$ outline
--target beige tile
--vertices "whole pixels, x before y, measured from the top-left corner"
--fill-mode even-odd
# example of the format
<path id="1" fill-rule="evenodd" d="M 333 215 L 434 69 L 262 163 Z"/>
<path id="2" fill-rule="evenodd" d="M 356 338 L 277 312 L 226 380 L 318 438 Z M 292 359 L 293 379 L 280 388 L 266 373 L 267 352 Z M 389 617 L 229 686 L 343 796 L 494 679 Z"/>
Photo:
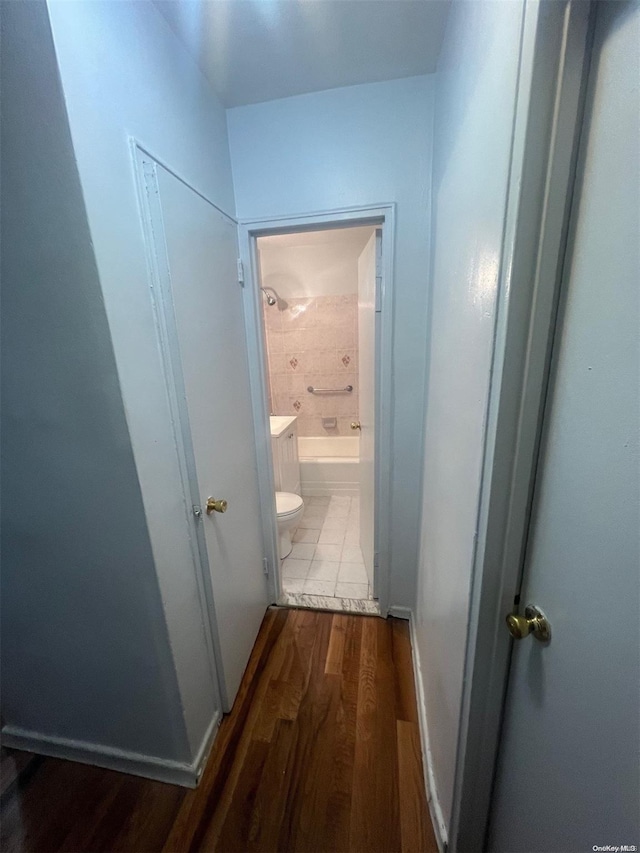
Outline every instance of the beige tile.
<path id="1" fill-rule="evenodd" d="M 343 583 L 353 583 L 368 584 L 368 579 L 367 573 L 363 563 L 359 563 L 341 562 L 339 565 L 338 580 Z"/>
<path id="2" fill-rule="evenodd" d="M 282 578 L 304 578 L 307 576 L 311 563 L 311 559 L 304 560 L 287 557 L 282 563 Z"/>
<path id="3" fill-rule="evenodd" d="M 308 498 L 304 498 L 305 504 L 308 502 L 309 506 L 321 506 L 328 507 L 331 499 L 329 496 L 312 496 Z"/>
<path id="4" fill-rule="evenodd" d="M 293 544 L 292 550 L 289 557 L 287 560 L 295 559 L 296 560 L 312 560 L 314 556 L 316 546 L 315 543 L 308 543 L 298 542 Z"/>
<path id="5" fill-rule="evenodd" d="M 345 534 L 342 530 L 327 529 L 323 528 L 320 533 L 318 544 L 334 544 L 342 546 L 344 544 Z"/>
<path id="6" fill-rule="evenodd" d="M 342 520 L 346 525 L 350 512 L 350 508 L 348 505 L 334 504 L 330 504 L 327 511 L 327 520 L 332 519 Z"/>
<path id="7" fill-rule="evenodd" d="M 335 587 L 335 596 L 342 598 L 367 599 L 368 595 L 368 588 L 367 584 L 347 583 L 338 582 Z M 305 583 L 305 587 L 308 582 L 307 580 Z"/>
<path id="8" fill-rule="evenodd" d="M 346 517 L 337 517 L 327 514 L 322 527 L 323 530 L 336 530 L 345 534 L 348 526 L 348 522 Z"/>
<path id="9" fill-rule="evenodd" d="M 317 543 L 320 533 L 320 529 L 308 529 L 299 527 L 293 538 L 293 542 L 313 543 Z"/>
<path id="10" fill-rule="evenodd" d="M 341 557 L 341 562 L 354 563 L 359 563 L 363 564 L 363 556 L 359 545 L 350 545 L 344 544 Z"/>
<path id="11" fill-rule="evenodd" d="M 308 594 L 327 596 L 333 597 L 335 588 L 335 582 L 329 581 L 305 580 L 303 588 L 303 593 Z"/>
<path id="12" fill-rule="evenodd" d="M 339 563 L 323 560 L 313 560 L 306 576 L 308 580 L 319 580 L 336 582 L 338 578 L 338 574 L 340 565 Z"/>
<path id="13" fill-rule="evenodd" d="M 341 553 L 344 547 L 339 544 L 322 543 L 317 545 L 315 555 L 315 560 L 326 560 L 336 562 L 340 562 L 341 558 Z"/>

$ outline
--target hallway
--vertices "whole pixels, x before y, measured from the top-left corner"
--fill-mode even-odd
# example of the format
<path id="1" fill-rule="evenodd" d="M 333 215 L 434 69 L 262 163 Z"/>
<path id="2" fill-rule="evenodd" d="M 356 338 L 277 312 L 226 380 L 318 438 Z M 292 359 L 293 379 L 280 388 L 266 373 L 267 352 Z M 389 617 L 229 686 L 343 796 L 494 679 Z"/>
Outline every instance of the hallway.
<path id="1" fill-rule="evenodd" d="M 433 853 L 437 850 L 425 799 L 408 624 L 402 620 L 271 608 L 266 614 L 232 712 L 224 719 L 200 786 L 194 791 L 70 762 L 38 757 L 24 779 L 10 791 L 2 808 L 2 851 L 168 850 L 271 851 L 414 851 Z"/>

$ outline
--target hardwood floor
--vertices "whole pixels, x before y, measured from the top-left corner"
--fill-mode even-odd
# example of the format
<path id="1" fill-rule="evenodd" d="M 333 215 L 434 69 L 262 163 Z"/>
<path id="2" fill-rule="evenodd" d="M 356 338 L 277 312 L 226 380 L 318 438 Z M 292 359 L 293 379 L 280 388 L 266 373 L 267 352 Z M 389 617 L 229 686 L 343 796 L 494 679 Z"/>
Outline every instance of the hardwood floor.
<path id="1" fill-rule="evenodd" d="M 224 719 L 199 787 L 192 791 L 119 773 L 49 758 L 42 759 L 7 790 L 2 809 L 1 851 L 270 851 L 368 851 L 433 853 L 437 850 L 425 798 L 408 625 L 400 620 L 299 610 L 268 610 L 232 712 Z"/>

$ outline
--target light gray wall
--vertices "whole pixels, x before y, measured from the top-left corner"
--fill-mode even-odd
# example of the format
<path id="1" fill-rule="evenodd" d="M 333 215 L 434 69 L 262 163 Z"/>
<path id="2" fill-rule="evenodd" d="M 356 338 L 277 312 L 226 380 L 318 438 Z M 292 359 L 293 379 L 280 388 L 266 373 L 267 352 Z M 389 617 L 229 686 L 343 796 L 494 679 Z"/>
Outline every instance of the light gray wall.
<path id="1" fill-rule="evenodd" d="M 190 757 L 168 637 L 103 302 L 61 90 L 46 9 L 43 3 L 2 3 L 2 717 L 5 724 L 31 730 L 45 737 L 58 736 L 181 761 Z"/>
<path id="2" fill-rule="evenodd" d="M 394 390 L 391 570 L 390 604 L 413 606 L 415 597 L 415 570 L 418 548 L 421 446 L 425 372 L 425 332 L 429 253 L 433 87 L 431 75 L 394 81 L 349 87 L 232 109 L 227 114 L 238 218 L 251 219 L 389 202 L 397 202 L 393 364 Z"/>
<path id="3" fill-rule="evenodd" d="M 91 234 L 115 356 L 144 507 L 185 712 L 192 722 L 211 716 L 214 699 L 211 691 L 202 689 L 210 680 L 204 622 L 197 573 L 192 556 L 190 507 L 185 504 L 165 377 L 154 319 L 147 262 L 130 142 L 131 136 L 214 203 L 233 216 L 234 206 L 225 113 L 208 82 L 153 3 L 100 0 L 84 4 L 50 0 L 48 7 Z M 198 734 L 190 727 L 192 749 L 196 750 L 205 732 Z M 258 518 L 246 520 L 259 526 Z"/>
<path id="4" fill-rule="evenodd" d="M 436 99 L 434 128 L 432 269 L 424 467 L 424 480 L 416 616 L 416 631 L 436 789 L 445 824 L 450 822 L 473 555 L 474 551 L 497 294 L 516 91 L 523 2 L 517 0 L 507 3 L 476 0 L 452 4 L 435 83 Z"/>

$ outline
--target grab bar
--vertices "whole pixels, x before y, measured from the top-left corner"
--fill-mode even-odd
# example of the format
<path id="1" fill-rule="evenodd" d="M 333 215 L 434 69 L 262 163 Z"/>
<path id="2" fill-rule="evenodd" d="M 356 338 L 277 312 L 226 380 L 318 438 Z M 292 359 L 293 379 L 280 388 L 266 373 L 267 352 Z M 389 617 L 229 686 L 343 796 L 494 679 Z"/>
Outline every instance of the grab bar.
<path id="1" fill-rule="evenodd" d="M 308 392 L 313 394 L 334 393 L 350 393 L 354 390 L 352 385 L 348 385 L 343 388 L 334 389 L 322 388 L 315 388 L 312 386 L 308 386 L 307 389 Z"/>

